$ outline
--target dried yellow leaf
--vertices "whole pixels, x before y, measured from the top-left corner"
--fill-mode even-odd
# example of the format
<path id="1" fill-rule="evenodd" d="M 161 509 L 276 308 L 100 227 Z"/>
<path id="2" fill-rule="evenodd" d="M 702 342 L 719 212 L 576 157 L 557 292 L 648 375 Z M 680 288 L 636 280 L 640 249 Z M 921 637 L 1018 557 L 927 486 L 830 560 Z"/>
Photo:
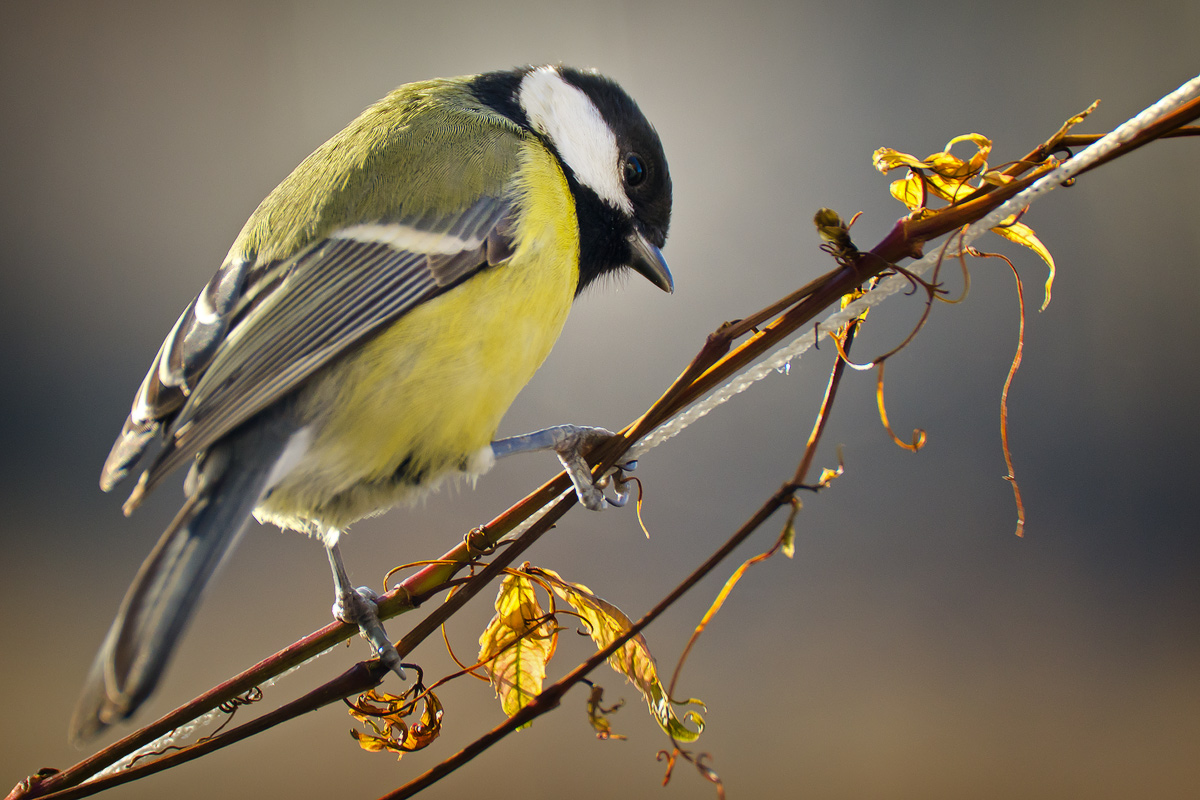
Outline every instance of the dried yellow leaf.
<path id="1" fill-rule="evenodd" d="M 911 155 L 897 151 L 891 148 L 879 148 L 872 154 L 872 163 L 877 170 L 884 173 L 901 166 L 906 166 L 916 169 L 929 168 L 925 162 Z"/>
<path id="2" fill-rule="evenodd" d="M 924 207 L 926 203 L 925 184 L 920 175 L 910 172 L 904 179 L 893 182 L 890 186 L 890 192 L 895 198 L 906 205 L 911 211 Z"/>
<path id="3" fill-rule="evenodd" d="M 872 164 L 883 173 L 904 165 L 913 170 L 906 178 L 890 183 L 889 192 L 912 212 L 927 209 L 929 194 L 953 204 L 972 194 L 984 185 L 1003 186 L 1015 179 L 998 171 L 989 171 L 987 161 L 993 146 L 992 140 L 981 134 L 972 133 L 953 137 L 942 152 L 932 154 L 923 160 L 890 148 L 879 148 L 872 154 Z M 1042 311 L 1047 307 L 1051 299 L 1055 270 L 1054 258 L 1029 227 L 1010 217 L 992 230 L 997 234 L 1032 250 L 1040 256 L 1049 268 Z M 949 152 L 955 144 L 967 142 L 976 146 L 976 153 L 965 161 Z M 1069 119 L 1059 132 L 1060 137 L 1095 109 L 1094 105 Z M 920 446 L 915 438 L 912 446 Z M 972 183 L 978 177 L 978 186 Z"/>
<path id="4" fill-rule="evenodd" d="M 444 712 L 441 704 L 434 693 L 430 692 L 426 695 L 420 720 L 410 726 L 403 747 L 404 751 L 414 751 L 422 749 L 429 745 L 440 735 L 441 723 Z"/>
<path id="5" fill-rule="evenodd" d="M 978 189 L 969 182 L 985 173 L 992 146 L 991 140 L 980 134 L 973 133 L 956 137 L 947 144 L 945 151 L 932 154 L 923 160 L 890 148 L 879 148 L 873 153 L 872 164 L 882 173 L 903 165 L 922 172 L 923 177 L 911 174 L 903 181 L 894 182 L 890 188 L 891 194 L 912 210 L 927 206 L 927 192 L 953 204 Z M 976 153 L 966 161 L 948 151 L 959 142 L 970 142 L 976 146 Z"/>
<path id="6" fill-rule="evenodd" d="M 373 689 L 359 696 L 356 703 L 350 707 L 349 712 L 351 716 L 368 727 L 372 733 L 355 730 L 349 732 L 363 750 L 370 752 L 395 752 L 399 759 L 405 753 L 423 749 L 433 742 L 440 734 L 443 709 L 439 699 L 431 692 L 426 692 L 419 685 L 400 696 L 377 692 Z M 411 698 L 421 696 L 423 707 L 420 719 L 410 725 L 404 721 L 416 708 Z"/>
<path id="7" fill-rule="evenodd" d="M 352 737 L 356 740 L 362 749 L 368 752 L 381 752 L 387 750 L 395 751 L 388 738 L 381 736 L 368 734 L 352 729 L 350 732 Z"/>
<path id="8" fill-rule="evenodd" d="M 948 180 L 956 180 L 960 181 L 967 178 L 973 173 L 969 164 L 958 157 L 947 152 L 938 152 L 930 155 L 925 162 L 930 170 Z"/>
<path id="9" fill-rule="evenodd" d="M 951 203 L 956 202 L 973 192 L 975 188 L 969 182 L 969 178 L 948 178 L 936 173 L 927 176 L 927 183 L 930 190 L 937 196 Z"/>
<path id="10" fill-rule="evenodd" d="M 555 629 L 538 602 L 532 581 L 522 575 L 508 574 L 502 582 L 495 602 L 496 614 L 480 637 L 479 661 L 487 670 L 504 712 L 512 717 L 542 691 L 546 672 L 546 664 L 553 654 L 555 645 Z"/>
<path id="11" fill-rule="evenodd" d="M 944 150 L 948 151 L 958 142 L 970 142 L 976 145 L 977 151 L 966 164 L 970 172 L 977 173 L 986 169 L 987 160 L 993 145 L 990 139 L 978 133 L 972 133 L 954 137 L 947 144 Z"/>
<path id="12" fill-rule="evenodd" d="M 789 516 L 781 536 L 781 540 L 780 549 L 784 556 L 790 559 L 794 558 L 795 550 L 795 530 L 793 522 L 793 517 Z"/>
<path id="13" fill-rule="evenodd" d="M 1044 288 L 1044 301 L 1040 310 L 1045 310 L 1051 300 L 1052 290 L 1056 269 L 1054 260 L 1049 251 L 1028 226 L 1023 223 L 1015 221 L 1015 217 L 1009 217 L 998 226 L 991 229 L 994 233 L 1032 250 L 1039 255 L 1049 268 L 1048 276 Z"/>
<path id="14" fill-rule="evenodd" d="M 697 712 L 689 711 L 682 718 L 678 717 L 658 677 L 655 661 L 643 636 L 639 634 L 631 638 L 608 658 L 609 666 L 633 683 L 643 695 L 652 714 L 662 729 L 679 741 L 690 742 L 698 738 L 703 729 L 704 720 Z M 598 647 L 605 648 L 632 628 L 632 622 L 620 609 L 596 595 L 584 585 L 566 582 L 559 574 L 547 569 L 535 568 L 530 572 L 542 577 L 555 593 L 572 606 L 588 626 L 590 636 Z M 700 701 L 691 699 L 678 705 L 703 705 Z M 698 729 L 693 731 L 683 724 L 690 720 Z"/>

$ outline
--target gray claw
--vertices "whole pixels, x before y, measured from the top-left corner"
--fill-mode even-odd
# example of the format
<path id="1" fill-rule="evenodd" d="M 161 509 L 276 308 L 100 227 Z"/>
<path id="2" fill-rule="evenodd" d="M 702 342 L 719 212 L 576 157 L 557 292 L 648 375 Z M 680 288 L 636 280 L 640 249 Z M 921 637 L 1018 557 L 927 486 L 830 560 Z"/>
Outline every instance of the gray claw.
<path id="1" fill-rule="evenodd" d="M 402 679 L 407 679 L 398 652 L 387 636 L 377 613 L 377 603 L 378 595 L 368 587 L 359 587 L 352 592 L 340 592 L 332 608 L 334 618 L 346 623 L 358 625 L 362 637 L 367 639 L 382 663 Z"/>
<path id="2" fill-rule="evenodd" d="M 597 487 L 583 453 L 611 437 L 614 433 L 602 428 L 575 426 L 559 426 L 552 430 L 554 441 L 553 448 L 571 479 L 578 499 L 582 505 L 591 510 L 598 511 L 604 509 L 608 504 L 601 488 Z"/>
<path id="3" fill-rule="evenodd" d="M 607 498 L 607 502 L 614 507 L 621 508 L 626 506 L 631 496 L 631 491 L 627 488 L 616 489 L 613 498 Z"/>

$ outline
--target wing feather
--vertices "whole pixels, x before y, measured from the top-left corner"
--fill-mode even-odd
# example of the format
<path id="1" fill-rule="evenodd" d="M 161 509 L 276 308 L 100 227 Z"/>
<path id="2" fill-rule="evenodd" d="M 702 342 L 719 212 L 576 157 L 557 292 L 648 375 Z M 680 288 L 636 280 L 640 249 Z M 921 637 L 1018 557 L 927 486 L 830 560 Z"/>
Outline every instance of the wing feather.
<path id="1" fill-rule="evenodd" d="M 163 449 L 143 475 L 125 507 L 129 513 L 162 478 L 283 397 L 346 349 L 417 306 L 511 254 L 511 196 L 484 197 L 456 214 L 432 215 L 343 229 L 315 243 L 285 263 L 250 270 L 246 265 L 223 268 L 183 315 L 161 349 L 105 469 L 102 485 L 114 485 L 141 455 L 156 434 L 165 434 Z"/>

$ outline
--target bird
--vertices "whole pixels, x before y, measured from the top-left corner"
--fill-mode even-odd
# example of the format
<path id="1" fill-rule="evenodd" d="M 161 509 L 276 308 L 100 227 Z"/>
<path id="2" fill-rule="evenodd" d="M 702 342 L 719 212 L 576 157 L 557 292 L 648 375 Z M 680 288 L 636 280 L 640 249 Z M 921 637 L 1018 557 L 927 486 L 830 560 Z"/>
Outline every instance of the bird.
<path id="1" fill-rule="evenodd" d="M 616 81 L 594 71 L 551 63 L 405 84 L 387 94 L 303 160 L 254 210 L 213 277 L 186 308 L 161 344 L 101 473 L 105 492 L 141 470 L 124 510 L 127 516 L 166 476 L 187 465 L 182 506 L 136 574 L 85 681 L 70 727 L 71 739 L 80 744 L 132 715 L 154 690 L 213 573 L 253 519 L 309 535 L 324 544 L 335 577 L 335 616 L 358 624 L 385 664 L 402 674 L 397 653 L 379 624 L 370 590 L 351 588 L 338 543 L 350 523 L 423 495 L 448 478 L 481 475 L 500 457 L 533 450 L 553 449 L 568 468 L 581 503 L 595 509 L 606 503 L 579 455 L 609 433 L 603 429 L 564 425 L 496 441 L 501 418 L 555 344 L 575 298 L 600 279 L 633 270 L 667 293 L 675 286 L 662 252 L 671 216 L 672 184 L 660 137 L 632 98 Z"/>

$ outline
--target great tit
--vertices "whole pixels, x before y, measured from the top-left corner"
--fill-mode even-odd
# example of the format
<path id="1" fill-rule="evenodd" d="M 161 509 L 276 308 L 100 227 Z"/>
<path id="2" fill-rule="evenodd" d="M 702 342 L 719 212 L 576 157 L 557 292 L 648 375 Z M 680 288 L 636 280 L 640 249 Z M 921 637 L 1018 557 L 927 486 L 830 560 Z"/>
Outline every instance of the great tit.
<path id="1" fill-rule="evenodd" d="M 100 486 L 109 491 L 144 459 L 148 462 L 125 508 L 127 514 L 171 471 L 189 462 L 184 504 L 137 574 L 95 661 L 70 727 L 78 742 L 131 715 L 151 693 L 210 576 L 253 517 L 320 538 L 329 552 L 341 614 L 360 623 L 389 666 L 400 667 L 369 602 L 350 588 L 337 546 L 346 525 L 425 492 L 450 475 L 481 475 L 499 455 L 552 446 L 568 463 L 593 430 L 562 426 L 491 445 L 502 416 L 548 354 L 577 295 L 600 277 L 629 267 L 669 292 L 673 281 L 662 255 L 671 209 L 671 183 L 660 139 L 634 101 L 615 82 L 594 72 L 558 66 L 538 66 L 408 84 L 389 93 L 303 161 L 253 212 L 215 275 L 180 316 L 151 365 L 101 475 Z M 596 507 L 603 497 L 579 471 L 574 475 L 581 500 Z"/>

